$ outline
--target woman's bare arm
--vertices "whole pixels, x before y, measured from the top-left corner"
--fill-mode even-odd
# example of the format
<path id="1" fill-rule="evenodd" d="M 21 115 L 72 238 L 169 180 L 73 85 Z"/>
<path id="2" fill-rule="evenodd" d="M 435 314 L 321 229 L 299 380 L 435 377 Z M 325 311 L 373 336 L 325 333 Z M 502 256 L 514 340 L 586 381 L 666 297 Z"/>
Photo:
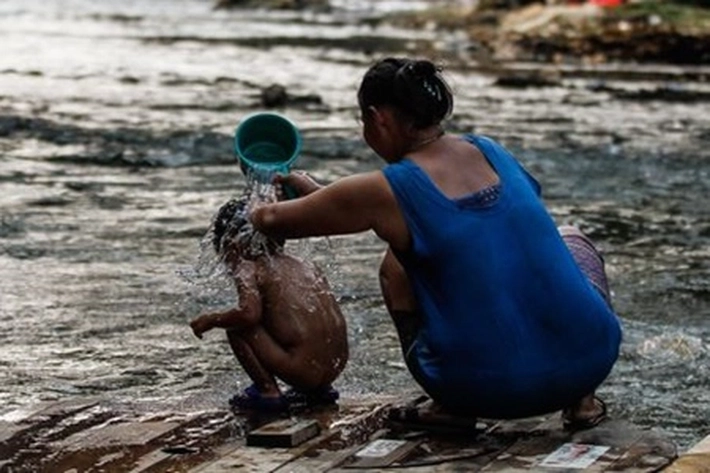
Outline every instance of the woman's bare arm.
<path id="1" fill-rule="evenodd" d="M 295 171 L 285 175 L 277 175 L 274 180 L 274 183 L 280 187 L 287 186 L 294 190 L 298 196 L 306 196 L 325 186 L 323 186 L 316 181 L 304 171 Z"/>
<path id="2" fill-rule="evenodd" d="M 274 237 L 293 238 L 355 233 L 372 229 L 382 238 L 391 244 L 405 242 L 408 235 L 394 196 L 382 172 L 371 172 L 347 177 L 314 191 L 306 196 L 297 199 L 259 206 L 252 211 L 251 220 L 257 230 Z"/>

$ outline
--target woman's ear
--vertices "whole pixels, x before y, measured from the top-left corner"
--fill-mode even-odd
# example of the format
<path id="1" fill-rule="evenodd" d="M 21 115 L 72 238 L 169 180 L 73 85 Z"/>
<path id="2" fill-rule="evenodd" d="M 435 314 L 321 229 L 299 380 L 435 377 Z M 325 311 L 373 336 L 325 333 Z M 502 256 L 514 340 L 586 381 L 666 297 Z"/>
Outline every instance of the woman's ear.
<path id="1" fill-rule="evenodd" d="M 391 130 L 396 123 L 396 118 L 394 110 L 390 107 L 384 106 L 377 107 L 373 106 L 369 106 L 368 111 L 372 118 L 374 123 L 379 127 L 384 129 Z"/>
<path id="2" fill-rule="evenodd" d="M 378 125 L 382 125 L 383 116 L 382 112 L 380 111 L 382 110 L 377 107 L 373 106 L 368 106 L 367 108 L 367 112 L 370 117 L 372 121 Z"/>

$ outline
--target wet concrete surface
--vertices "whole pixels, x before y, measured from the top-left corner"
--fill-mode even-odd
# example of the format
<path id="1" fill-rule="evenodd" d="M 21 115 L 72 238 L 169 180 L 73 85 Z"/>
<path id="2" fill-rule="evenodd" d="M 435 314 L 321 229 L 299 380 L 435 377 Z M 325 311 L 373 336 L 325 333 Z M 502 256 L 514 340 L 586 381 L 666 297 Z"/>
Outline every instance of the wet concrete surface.
<path id="1" fill-rule="evenodd" d="M 213 262 L 201 241 L 218 206 L 242 190 L 245 182 L 233 160 L 231 136 L 241 117 L 261 108 L 261 87 L 279 82 L 294 96 L 318 96 L 320 101 L 293 103 L 278 109 L 300 125 L 305 147 L 297 166 L 325 181 L 383 165 L 362 143 L 355 117 L 355 92 L 359 78 L 375 54 L 399 48 L 405 53 L 417 41 L 439 41 L 432 31 L 409 32 L 360 24 L 356 12 L 343 10 L 330 14 L 213 11 L 210 2 L 195 0 L 113 3 L 58 0 L 37 5 L 12 0 L 0 6 L 0 35 L 5 46 L 0 61 L 0 318 L 4 323 L 1 354 L 0 404 L 6 409 L 93 394 L 120 400 L 162 401 L 197 396 L 206 407 L 222 405 L 245 381 L 219 332 L 201 342 L 193 337 L 186 322 L 200 310 L 229 302 L 228 285 L 211 271 Z M 543 184 L 545 198 L 558 222 L 579 224 L 604 249 L 616 308 L 626 329 L 622 357 L 601 391 L 615 416 L 668 431 L 683 449 L 706 435 L 710 414 L 708 346 L 710 306 L 710 118 L 707 83 L 690 74 L 681 81 L 627 64 L 633 79 L 615 74 L 560 74 L 546 87 L 508 87 L 464 57 L 445 72 L 456 93 L 457 107 L 448 127 L 451 132 L 475 132 L 495 137 L 508 146 Z M 376 271 L 384 246 L 371 234 L 289 243 L 290 250 L 318 261 L 327 271 L 348 318 L 352 355 L 338 386 L 348 396 L 395 393 L 413 388 L 379 294 Z M 350 36 L 379 39 L 353 46 Z M 681 91 L 679 96 L 647 91 Z"/>

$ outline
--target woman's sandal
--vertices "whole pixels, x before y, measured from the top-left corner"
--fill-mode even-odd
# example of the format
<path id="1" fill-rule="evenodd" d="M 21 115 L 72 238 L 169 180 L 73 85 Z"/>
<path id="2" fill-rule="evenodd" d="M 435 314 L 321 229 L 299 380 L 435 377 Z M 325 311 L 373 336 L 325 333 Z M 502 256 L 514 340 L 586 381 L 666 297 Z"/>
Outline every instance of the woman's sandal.
<path id="1" fill-rule="evenodd" d="M 600 407 L 600 411 L 596 414 L 590 417 L 582 418 L 578 418 L 574 417 L 570 409 L 565 409 L 562 414 L 563 420 L 563 428 L 567 431 L 577 431 L 590 429 L 597 426 L 607 418 L 607 404 L 600 398 L 594 396 L 594 403 Z"/>

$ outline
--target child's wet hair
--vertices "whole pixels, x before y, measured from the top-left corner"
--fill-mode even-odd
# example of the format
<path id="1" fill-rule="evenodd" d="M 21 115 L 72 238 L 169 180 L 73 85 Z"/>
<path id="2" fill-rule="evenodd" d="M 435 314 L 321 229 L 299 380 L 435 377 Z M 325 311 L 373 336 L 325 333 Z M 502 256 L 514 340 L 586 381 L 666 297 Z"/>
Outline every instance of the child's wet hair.
<path id="1" fill-rule="evenodd" d="M 363 78 L 358 91 L 358 101 L 361 112 L 366 115 L 370 106 L 390 105 L 411 121 L 415 129 L 423 129 L 438 124 L 453 112 L 453 96 L 451 90 L 441 74 L 441 70 L 430 61 L 401 58 L 385 58 L 372 65 Z"/>
<path id="2" fill-rule="evenodd" d="M 239 199 L 232 199 L 225 203 L 219 210 L 213 222 L 213 237 L 212 242 L 216 253 L 222 252 L 224 234 L 233 234 L 238 232 L 244 226 L 249 223 L 248 217 L 246 212 L 248 201 L 248 197 L 243 197 Z"/>
<path id="3" fill-rule="evenodd" d="M 237 244 L 241 249 L 242 255 L 250 258 L 274 252 L 283 247 L 286 242 L 282 239 L 270 238 L 254 229 L 249 219 L 249 205 L 252 199 L 248 193 L 239 198 L 230 200 L 221 206 L 213 221 L 212 228 L 212 242 L 215 252 L 219 255 L 225 251 L 225 245 L 230 241 Z"/>

